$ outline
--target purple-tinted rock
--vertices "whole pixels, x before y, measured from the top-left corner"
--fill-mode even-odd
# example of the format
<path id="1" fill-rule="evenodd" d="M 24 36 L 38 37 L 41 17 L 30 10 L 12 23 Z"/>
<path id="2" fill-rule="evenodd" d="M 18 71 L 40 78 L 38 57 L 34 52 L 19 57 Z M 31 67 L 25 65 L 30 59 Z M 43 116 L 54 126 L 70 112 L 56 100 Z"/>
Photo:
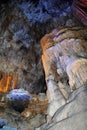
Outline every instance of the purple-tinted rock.
<path id="1" fill-rule="evenodd" d="M 31 98 L 31 95 L 27 92 L 29 91 L 25 91 L 24 89 L 16 89 L 12 90 L 8 95 L 7 93 L 7 103 L 13 108 L 17 111 L 22 112 L 28 105 Z"/>

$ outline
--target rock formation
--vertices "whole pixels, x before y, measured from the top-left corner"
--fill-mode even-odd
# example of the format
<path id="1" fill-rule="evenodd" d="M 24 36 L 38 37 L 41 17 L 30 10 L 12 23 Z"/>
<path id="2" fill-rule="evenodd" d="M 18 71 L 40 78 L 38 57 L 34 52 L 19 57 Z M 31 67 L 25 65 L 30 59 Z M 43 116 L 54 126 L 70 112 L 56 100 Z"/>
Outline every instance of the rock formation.
<path id="1" fill-rule="evenodd" d="M 19 76 L 17 86 L 18 84 L 18 88 L 23 88 L 27 90 L 31 93 L 37 94 L 41 92 L 45 92 L 46 90 L 46 84 L 44 79 L 44 75 L 41 60 L 41 47 L 39 42 L 42 36 L 50 32 L 50 31 L 58 26 L 67 24 L 69 26 L 75 25 L 79 24 L 76 21 L 74 22 L 73 16 L 72 16 L 69 1 L 73 1 L 71 0 L 63 0 L 63 4 L 60 0 L 47 0 L 49 1 L 43 0 L 38 0 L 38 2 L 34 0 L 32 4 L 32 0 L 26 1 L 28 0 L 14 0 L 16 1 L 11 0 L 10 4 L 9 5 L 9 0 L 5 4 L 4 1 L 0 3 L 0 19 L 1 17 L 0 24 L 0 71 L 3 71 L 7 73 L 11 72 L 18 73 Z"/>
<path id="2" fill-rule="evenodd" d="M 11 73 L 13 72 L 5 73 L 7 72 L 0 71 L 0 92 L 5 93 L 12 89 L 13 89 L 17 88 L 18 76 L 18 74 L 16 73 Z"/>
<path id="3" fill-rule="evenodd" d="M 36 117 L 34 116 L 38 114 L 42 114 L 46 115 L 47 113 L 48 102 L 47 97 L 45 94 L 41 93 L 38 95 L 32 95 L 32 97 L 28 106 L 29 107 L 25 109 L 21 114 L 22 116 L 27 118 L 30 119 L 33 117 Z"/>
<path id="4" fill-rule="evenodd" d="M 44 69 L 45 73 L 45 77 L 47 86 L 47 94 L 49 103 L 48 110 L 47 115 L 48 113 L 47 119 L 47 123 L 49 124 L 45 124 L 39 128 L 35 129 L 38 130 L 79 130 L 77 129 L 82 130 L 82 129 L 86 130 L 87 128 L 86 122 L 87 114 L 86 107 L 87 109 L 87 95 L 86 97 L 87 89 L 87 42 L 86 38 L 87 34 L 87 29 L 86 29 L 82 27 L 75 27 L 71 28 L 67 27 L 67 28 L 56 29 L 51 32 L 50 34 L 46 34 L 41 40 L 41 45 L 43 50 L 42 59 Z"/>
<path id="5" fill-rule="evenodd" d="M 31 99 L 31 95 L 27 92 L 29 91 L 25 91 L 24 89 L 15 89 L 11 91 L 10 92 L 10 93 L 6 95 L 6 101 L 9 106 L 10 107 L 19 112 L 21 112 L 27 107 L 28 107 L 29 102 Z"/>
<path id="6" fill-rule="evenodd" d="M 56 122 L 68 117 L 66 113 L 70 113 L 67 109 L 68 108 L 75 106 L 75 102 L 74 104 L 68 106 L 68 103 L 81 91 L 76 92 L 75 89 L 79 90 L 80 85 L 86 82 L 86 70 L 85 72 L 86 62 L 86 47 L 84 43 L 87 38 L 83 36 L 86 34 L 85 29 L 79 28 L 78 29 L 74 28 L 64 28 L 65 25 L 70 27 L 75 26 L 81 26 L 81 23 L 74 18 L 72 14 L 70 6 L 71 6 L 72 0 L 37 0 L 39 1 L 31 0 L 7 0 L 5 4 L 4 0 L 2 3 L 0 0 L 0 116 L 2 119 L 6 119 L 8 122 L 8 126 L 4 123 L 3 129 L 13 129 L 8 127 L 11 126 L 19 130 L 34 130 L 34 127 L 37 127 L 46 122 L 46 114 L 47 116 L 47 123 L 52 125 L 52 121 Z M 6 103 L 6 96 L 9 90 L 14 89 L 16 86 L 18 90 L 23 88 L 29 92 L 35 94 L 41 93 L 40 100 L 34 96 L 27 107 L 22 113 L 17 112 L 20 108 L 24 108 L 21 111 L 27 106 L 21 101 L 24 101 L 24 95 L 20 95 L 20 93 L 16 93 L 15 98 L 13 94 L 11 99 L 12 103 L 8 106 Z M 41 57 L 42 49 L 41 51 L 40 40 L 43 35 L 47 34 L 42 40 L 43 57 L 42 55 L 44 70 L 45 68 L 45 78 L 44 75 L 41 59 Z M 43 94 L 46 90 L 46 82 L 47 83 L 48 88 L 47 93 L 48 99 L 42 100 Z M 60 26 L 64 26 L 62 30 L 58 29 L 59 30 L 55 29 L 52 33 L 48 34 L 47 33 Z M 79 106 L 84 103 L 82 101 L 82 104 L 80 99 L 80 104 L 76 103 Z M 83 66 L 85 67 L 81 69 L 84 73 L 79 70 Z M 21 107 L 22 103 L 26 106 L 25 107 Z M 62 113 L 61 107 L 64 108 L 66 106 Z M 81 73 L 82 72 L 82 76 L 77 76 Z M 56 113 L 57 109 L 60 116 Z M 49 125 L 46 127 L 42 127 L 48 129 Z M 54 119 L 54 114 L 57 116 Z M 67 111 L 65 113 L 65 108 Z M 73 67 L 76 66 L 76 69 Z M 5 93 L 1 93 L 2 92 L 7 92 Z M 1 118 L 0 123 L 2 122 Z M 45 83 L 45 79 L 46 77 L 46 81 Z M 74 95 L 73 89 L 75 93 Z M 15 110 L 12 108 L 16 108 Z M 61 113 L 59 112 L 61 109 Z M 75 113 L 76 112 L 74 108 Z"/>
<path id="7" fill-rule="evenodd" d="M 82 1 L 84 0 L 73 0 L 72 8 L 74 16 L 77 18 L 79 18 L 77 19 L 83 23 L 83 24 L 87 26 L 87 0 Z"/>

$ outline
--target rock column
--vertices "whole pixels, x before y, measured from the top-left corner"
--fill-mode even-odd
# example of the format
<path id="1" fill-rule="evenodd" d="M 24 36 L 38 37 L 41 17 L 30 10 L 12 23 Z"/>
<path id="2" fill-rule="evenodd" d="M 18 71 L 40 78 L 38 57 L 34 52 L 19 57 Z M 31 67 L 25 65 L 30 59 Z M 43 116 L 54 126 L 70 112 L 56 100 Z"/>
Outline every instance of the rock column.
<path id="1" fill-rule="evenodd" d="M 86 39 L 87 33 L 87 29 L 80 27 L 75 27 L 71 28 L 65 28 L 57 29 L 53 30 L 50 34 L 46 34 L 41 40 L 41 44 L 43 52 L 42 57 L 42 61 L 45 73 L 46 82 L 47 86 L 47 94 L 49 102 L 48 113 L 49 116 L 52 117 L 58 109 L 67 104 L 68 101 L 71 93 L 75 90 L 87 84 L 87 43 Z"/>

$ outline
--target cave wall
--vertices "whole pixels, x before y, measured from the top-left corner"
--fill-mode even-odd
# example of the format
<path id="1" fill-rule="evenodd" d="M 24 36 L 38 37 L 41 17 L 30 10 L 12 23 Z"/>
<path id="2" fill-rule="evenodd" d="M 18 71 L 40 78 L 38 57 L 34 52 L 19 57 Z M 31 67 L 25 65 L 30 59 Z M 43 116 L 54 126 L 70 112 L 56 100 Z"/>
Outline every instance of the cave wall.
<path id="1" fill-rule="evenodd" d="M 68 1 L 63 4 L 59 1 L 56 6 L 56 0 L 51 2 L 51 4 L 49 0 L 44 2 L 41 0 L 37 2 L 35 1 L 24 1 L 22 0 L 18 1 L 14 1 L 10 0 L 12 1 L 7 1 L 5 4 L 5 1 L 1 2 L 0 9 L 0 18 L 1 16 L 0 25 L 0 70 L 1 70 L 8 73 L 12 71 L 13 72 L 18 74 L 18 82 L 17 87 L 20 88 L 24 88 L 32 93 L 46 92 L 46 86 L 45 82 L 44 73 L 42 66 L 41 57 L 42 50 L 40 44 L 40 40 L 43 35 L 50 32 L 53 28 L 66 24 L 72 25 L 76 23 L 71 19 L 72 13 L 71 15 L 71 10 Z M 67 19 L 69 19 L 69 23 L 68 21 Z"/>

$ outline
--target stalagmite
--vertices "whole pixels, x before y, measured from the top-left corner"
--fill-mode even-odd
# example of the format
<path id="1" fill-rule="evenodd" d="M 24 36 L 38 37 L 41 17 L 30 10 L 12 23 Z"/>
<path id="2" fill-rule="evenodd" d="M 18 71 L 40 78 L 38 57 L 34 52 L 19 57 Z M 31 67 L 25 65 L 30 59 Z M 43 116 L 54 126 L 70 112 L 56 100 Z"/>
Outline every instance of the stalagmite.
<path id="1" fill-rule="evenodd" d="M 87 39 L 87 29 L 83 27 L 75 27 L 71 28 L 66 27 L 68 28 L 57 29 L 53 30 L 50 34 L 46 34 L 41 40 L 41 44 L 43 52 L 42 57 L 42 61 L 45 73 L 45 77 L 47 86 L 47 95 L 49 103 L 47 114 L 47 123 L 53 123 L 53 128 L 51 128 L 49 124 L 47 126 L 46 124 L 41 127 L 41 130 L 47 130 L 45 129 L 54 130 L 67 130 L 67 127 L 62 128 L 62 125 L 64 125 L 60 122 L 64 119 L 67 119 L 69 115 L 70 112 L 71 114 L 80 109 L 84 112 L 85 106 L 82 107 L 77 101 L 77 92 L 78 94 L 83 91 L 84 91 L 85 87 L 86 85 L 87 87 Z M 81 129 L 79 123 L 77 123 L 77 126 L 73 127 L 73 129 L 71 130 L 76 130 Z M 56 128 L 55 121 L 57 121 L 61 123 L 61 126 L 57 127 Z M 82 104 L 82 101 L 80 95 L 78 95 L 78 96 Z M 71 106 L 75 107 L 77 109 L 73 110 Z M 69 124 L 69 128 L 70 130 L 72 126 L 70 125 L 73 123 Z M 53 118 L 54 123 L 52 122 L 51 121 L 52 116 L 53 117 Z M 82 99 L 84 99 L 84 92 L 83 95 Z M 76 99 L 74 102 L 74 98 L 76 97 Z M 76 122 L 78 118 L 76 116 Z M 86 130 L 85 127 L 84 125 L 84 130 Z M 75 120 L 70 120 L 71 122 Z M 82 116 L 80 115 L 81 116 L 81 120 L 82 120 Z M 68 127 L 67 123 L 66 124 Z M 78 107 L 79 105 L 79 109 Z"/>

